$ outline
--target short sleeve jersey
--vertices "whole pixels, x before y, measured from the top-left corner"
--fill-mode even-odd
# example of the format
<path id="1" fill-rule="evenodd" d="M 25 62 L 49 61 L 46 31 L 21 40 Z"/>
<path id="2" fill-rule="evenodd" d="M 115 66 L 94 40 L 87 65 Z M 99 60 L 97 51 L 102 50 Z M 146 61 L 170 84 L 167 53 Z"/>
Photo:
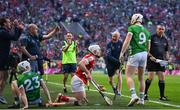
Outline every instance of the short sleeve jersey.
<path id="1" fill-rule="evenodd" d="M 147 51 L 147 46 L 148 42 L 151 38 L 150 37 L 150 33 L 146 28 L 141 25 L 130 25 L 132 26 L 128 27 L 128 32 L 132 33 L 132 38 L 130 42 L 129 50 L 129 54 L 132 55 L 133 55 L 140 52 Z"/>
<path id="2" fill-rule="evenodd" d="M 90 70 L 94 68 L 95 61 L 95 57 L 91 54 L 89 54 L 85 55 L 82 59 L 83 62 L 85 62 L 85 65 L 88 70 Z M 85 74 L 87 73 L 83 72 L 78 66 L 76 73 L 76 75 L 85 83 L 83 84 L 87 84 L 87 79 Z"/>
<path id="3" fill-rule="evenodd" d="M 21 38 L 20 41 L 21 46 L 25 46 L 27 51 L 32 55 L 38 55 L 38 58 L 41 59 L 42 59 L 42 54 L 40 49 L 41 45 L 40 47 L 40 43 L 43 39 L 43 36 L 42 35 L 34 36 L 28 35 L 28 36 Z M 27 60 L 28 57 L 24 54 L 22 54 L 22 58 L 23 60 Z"/>
<path id="4" fill-rule="evenodd" d="M 30 73 L 23 74 L 18 77 L 17 83 L 19 88 L 24 87 L 25 91 L 28 101 L 33 101 L 38 99 L 39 97 L 40 99 L 40 81 L 43 80 L 41 76 L 36 73 L 28 72 Z"/>
<path id="5" fill-rule="evenodd" d="M 165 37 L 165 36 L 160 37 L 156 34 L 155 34 L 151 36 L 151 48 L 150 53 L 156 58 L 161 59 L 165 59 L 166 52 L 167 52 L 169 48 L 168 41 Z"/>

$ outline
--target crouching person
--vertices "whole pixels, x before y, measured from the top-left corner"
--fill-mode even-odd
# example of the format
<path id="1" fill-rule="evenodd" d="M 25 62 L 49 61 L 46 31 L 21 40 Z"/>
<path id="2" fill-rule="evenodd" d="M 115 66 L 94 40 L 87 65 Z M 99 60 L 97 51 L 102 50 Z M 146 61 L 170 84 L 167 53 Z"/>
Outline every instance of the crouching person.
<path id="1" fill-rule="evenodd" d="M 48 103 L 50 104 L 52 103 L 49 91 L 41 76 L 36 73 L 31 72 L 31 67 L 29 62 L 27 61 L 23 61 L 19 63 L 17 67 L 19 72 L 17 73 L 21 73 L 18 77 L 18 79 L 12 82 L 11 86 L 13 95 L 15 100 L 15 102 L 10 106 L 7 108 L 20 108 L 20 104 L 22 103 L 23 105 L 23 109 L 24 109 L 28 108 L 30 104 L 34 105 L 43 106 L 42 99 L 40 93 L 40 87 L 42 87 L 44 92 L 48 98 Z"/>
<path id="2" fill-rule="evenodd" d="M 72 90 L 73 93 L 75 98 L 77 99 L 80 104 L 86 103 L 88 102 L 86 98 L 85 85 L 87 85 L 88 80 L 92 80 L 91 71 L 93 68 L 95 64 L 95 60 L 101 56 L 101 47 L 100 49 L 99 45 L 92 45 L 88 47 L 89 53 L 83 57 L 81 61 L 79 62 L 76 73 L 75 74 L 72 78 L 71 82 Z"/>
<path id="3" fill-rule="evenodd" d="M 72 78 L 71 82 L 72 90 L 74 97 L 72 97 L 66 96 L 60 93 L 57 95 L 56 99 L 53 103 L 49 104 L 46 104 L 46 107 L 57 106 L 65 105 L 66 104 L 83 105 L 88 103 L 88 101 L 86 97 L 85 86 L 86 85 L 87 85 L 88 80 L 92 80 L 91 71 L 93 69 L 95 62 L 96 59 L 100 57 L 101 53 L 101 49 L 100 49 L 99 45 L 92 45 L 88 47 L 89 53 L 83 57 L 81 61 L 79 62 L 76 73 L 75 74 Z"/>

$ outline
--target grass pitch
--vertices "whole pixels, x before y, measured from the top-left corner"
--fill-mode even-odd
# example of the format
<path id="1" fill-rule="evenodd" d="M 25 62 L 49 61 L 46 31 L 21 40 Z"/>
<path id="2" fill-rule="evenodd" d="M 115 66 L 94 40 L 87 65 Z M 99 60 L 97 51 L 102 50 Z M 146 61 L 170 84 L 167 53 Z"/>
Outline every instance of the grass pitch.
<path id="1" fill-rule="evenodd" d="M 168 97 L 169 101 L 160 101 L 159 98 L 159 94 L 158 79 L 156 76 L 152 83 L 149 90 L 149 101 L 146 101 L 144 106 L 136 105 L 133 107 L 127 107 L 127 105 L 130 99 L 130 97 L 129 99 L 130 93 L 127 87 L 127 86 L 124 74 L 123 77 L 123 81 L 122 94 L 124 94 L 120 97 L 117 96 L 115 101 L 114 101 L 112 106 L 108 106 L 100 95 L 90 83 L 90 91 L 86 90 L 88 101 L 89 99 L 89 104 L 86 106 L 81 106 L 65 105 L 57 107 L 52 107 L 47 109 L 180 109 L 180 76 L 166 76 L 165 83 L 166 81 L 165 95 Z M 48 78 L 47 85 L 51 94 L 52 98 L 53 101 L 59 92 L 63 93 L 62 88 L 63 88 L 62 81 L 63 75 L 61 74 L 58 74 L 54 75 L 49 75 Z M 112 99 L 113 99 L 113 92 L 108 82 L 108 76 L 103 74 L 97 72 L 93 74 L 93 78 L 100 84 L 105 86 L 106 90 L 106 95 Z M 10 85 L 7 85 L 5 91 L 4 90 L 4 95 L 8 102 L 8 104 L 2 105 L 4 104 L 0 104 L 0 109 L 5 109 L 10 105 L 12 104 L 14 100 L 10 89 Z M 68 93 L 64 95 L 72 96 L 70 85 L 70 80 L 71 78 L 69 76 L 68 83 Z M 139 86 L 137 81 L 137 77 L 135 74 L 134 78 L 136 82 L 135 83 L 137 93 L 138 95 L 138 88 Z M 44 101 L 47 101 L 46 97 L 44 97 L 44 93 L 42 93 L 42 94 Z M 33 109 L 38 109 L 38 107 L 34 106 L 29 106 Z M 146 75 L 145 78 L 146 80 Z"/>

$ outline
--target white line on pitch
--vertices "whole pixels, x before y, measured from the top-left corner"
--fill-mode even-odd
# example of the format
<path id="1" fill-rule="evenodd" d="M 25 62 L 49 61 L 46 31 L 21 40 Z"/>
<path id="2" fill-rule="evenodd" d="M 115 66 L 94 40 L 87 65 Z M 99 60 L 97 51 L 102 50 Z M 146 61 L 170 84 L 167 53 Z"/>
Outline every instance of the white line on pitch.
<path id="1" fill-rule="evenodd" d="M 176 105 L 162 102 L 157 101 L 149 100 L 149 102 L 158 104 L 163 105 L 169 106 L 172 107 L 180 108 L 180 105 Z M 52 82 L 46 82 L 50 84 L 58 85 L 62 86 L 63 84 L 56 83 Z M 108 92 L 104 92 L 105 94 L 114 95 L 114 93 Z M 127 98 L 131 98 L 131 97 L 126 95 L 122 95 L 122 96 Z M 90 91 L 97 92 L 99 91 L 92 89 L 90 89 L 90 90 Z M 72 87 L 69 85 L 67 85 L 67 87 Z"/>

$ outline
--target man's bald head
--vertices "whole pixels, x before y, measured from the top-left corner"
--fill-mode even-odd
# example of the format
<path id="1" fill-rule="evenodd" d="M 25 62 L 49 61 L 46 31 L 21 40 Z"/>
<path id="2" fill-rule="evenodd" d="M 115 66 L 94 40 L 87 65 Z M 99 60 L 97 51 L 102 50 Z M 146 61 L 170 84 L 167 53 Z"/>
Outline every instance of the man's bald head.
<path id="1" fill-rule="evenodd" d="M 112 34 L 112 42 L 117 42 L 119 39 L 120 35 L 119 31 L 114 31 Z"/>
<path id="2" fill-rule="evenodd" d="M 29 24 L 28 26 L 28 30 L 29 32 L 32 36 L 37 35 L 38 29 L 37 25 L 35 24 Z"/>
<path id="3" fill-rule="evenodd" d="M 161 25 L 157 25 L 157 29 L 156 30 L 158 35 L 161 36 L 164 34 L 165 30 L 165 26 Z"/>

